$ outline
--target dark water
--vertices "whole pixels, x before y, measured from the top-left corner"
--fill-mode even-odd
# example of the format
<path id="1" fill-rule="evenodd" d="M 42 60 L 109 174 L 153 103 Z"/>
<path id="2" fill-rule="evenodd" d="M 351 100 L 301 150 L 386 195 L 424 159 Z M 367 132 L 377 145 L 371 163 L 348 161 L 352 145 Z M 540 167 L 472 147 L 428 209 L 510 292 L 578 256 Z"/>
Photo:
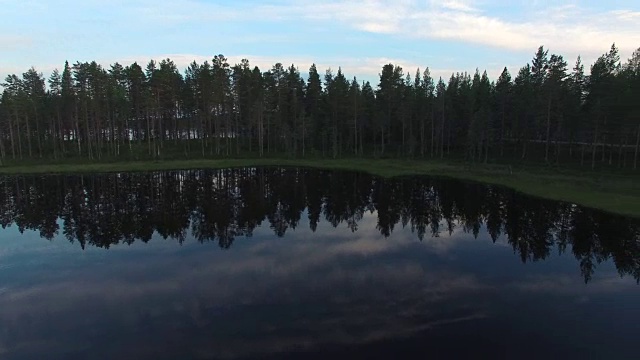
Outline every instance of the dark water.
<path id="1" fill-rule="evenodd" d="M 382 179 L 359 173 L 269 168 L 78 176 L 0 177 L 0 359 L 155 359 L 274 358 L 431 358 L 459 356 L 505 358 L 637 358 L 640 321 L 640 221 L 567 204 L 528 197 L 503 188 L 430 178 Z"/>

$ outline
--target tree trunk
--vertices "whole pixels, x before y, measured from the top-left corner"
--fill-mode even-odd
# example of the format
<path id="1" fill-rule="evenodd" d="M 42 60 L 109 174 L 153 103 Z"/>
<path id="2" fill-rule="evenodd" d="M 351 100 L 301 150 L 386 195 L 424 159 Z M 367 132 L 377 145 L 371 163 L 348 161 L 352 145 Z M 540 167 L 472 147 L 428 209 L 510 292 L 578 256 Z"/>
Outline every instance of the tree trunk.
<path id="1" fill-rule="evenodd" d="M 384 149 L 385 145 L 384 136 L 384 126 L 382 126 L 381 129 L 381 155 L 384 155 Z"/>
<path id="2" fill-rule="evenodd" d="M 23 154 L 22 135 L 22 131 L 17 113 L 16 114 L 16 133 L 18 140 L 18 145 L 19 159 L 22 160 L 23 158 Z"/>
<path id="3" fill-rule="evenodd" d="M 623 143 L 622 138 L 619 143 L 618 152 L 618 168 L 621 168 L 622 166 L 622 155 Z M 624 139 L 624 143 L 626 146 L 626 135 Z"/>
<path id="4" fill-rule="evenodd" d="M 84 119 L 85 117 L 85 130 L 87 139 L 87 143 L 89 158 L 93 160 L 93 147 L 91 143 L 91 136 L 90 132 L 89 121 L 88 106 L 85 99 L 84 110 L 85 108 L 85 114 Z"/>
<path id="5" fill-rule="evenodd" d="M 147 108 L 146 115 L 146 125 L 147 129 L 146 131 L 146 135 L 148 146 L 148 152 L 149 156 L 152 156 L 153 154 L 151 140 L 151 131 L 150 118 L 149 111 Z"/>
<path id="6" fill-rule="evenodd" d="M 130 134 L 129 122 L 129 118 L 127 115 L 125 118 L 125 129 L 124 136 L 126 136 L 128 142 L 129 148 L 129 152 L 131 156 L 132 150 L 132 140 L 133 134 Z"/>
<path id="7" fill-rule="evenodd" d="M 160 152 L 164 147 L 165 130 L 164 123 L 164 110 L 162 113 L 160 110 L 160 104 L 159 95 L 157 95 L 158 109 L 157 114 L 158 112 L 157 121 L 157 130 L 159 138 L 159 143 L 157 152 L 159 157 L 161 155 Z"/>
<path id="8" fill-rule="evenodd" d="M 3 161 L 4 160 L 6 156 L 5 149 L 4 138 L 4 134 L 0 133 L 0 157 Z M 2 165 L 2 161 L 0 161 L 0 165 Z"/>
<path id="9" fill-rule="evenodd" d="M 334 113 L 334 123 L 332 129 L 332 134 L 333 154 L 333 158 L 335 159 L 338 155 L 338 136 L 337 131 L 338 131 L 336 115 Z"/>
<path id="10" fill-rule="evenodd" d="M 163 138 L 161 115 L 159 107 L 159 103 L 157 103 L 156 108 L 154 114 L 154 119 L 153 123 L 152 132 L 156 134 L 153 139 L 153 144 L 154 155 L 153 153 L 154 158 L 159 157 L 160 153 L 160 149 L 162 146 L 162 136 Z"/>
<path id="11" fill-rule="evenodd" d="M 13 127 L 12 122 L 10 118 L 8 118 L 9 131 L 10 137 L 11 147 L 12 155 L 12 159 L 15 160 L 16 159 L 15 148 L 15 144 Z"/>
<path id="12" fill-rule="evenodd" d="M 420 126 L 420 130 L 421 152 L 421 157 L 424 157 L 425 147 L 425 141 L 424 136 L 425 136 L 424 132 L 425 130 L 424 117 L 423 119 L 422 117 Z"/>
<path id="13" fill-rule="evenodd" d="M 61 153 L 61 156 L 64 156 L 65 150 L 65 136 L 62 124 L 60 109 L 58 109 L 57 114 L 57 124 L 59 135 L 60 146 L 59 149 Z"/>
<path id="14" fill-rule="evenodd" d="M 550 141 L 550 128 L 551 122 L 550 124 L 551 112 L 551 97 L 549 97 L 547 109 L 547 120 L 546 133 L 545 154 L 545 162 L 548 162 L 548 157 Z"/>
<path id="15" fill-rule="evenodd" d="M 57 140 L 59 137 L 57 133 L 57 128 L 58 130 L 57 124 L 58 122 L 56 117 L 52 116 L 50 119 L 49 127 L 50 131 L 50 137 L 51 141 L 50 143 L 53 154 L 54 159 L 57 160 L 58 158 L 58 145 Z M 45 130 L 45 143 L 48 143 L 47 142 L 46 129 Z"/>
<path id="16" fill-rule="evenodd" d="M 435 132 L 435 120 L 434 111 L 432 108 L 431 127 L 431 155 L 432 159 L 434 156 L 434 152 L 435 142 L 434 144 L 435 136 L 434 138 Z"/>
<path id="17" fill-rule="evenodd" d="M 489 142 L 489 134 L 487 134 L 485 138 L 485 140 L 484 163 L 487 164 L 488 162 L 488 156 L 490 143 Z"/>
<path id="18" fill-rule="evenodd" d="M 501 121 L 500 148 L 500 157 L 502 158 L 504 155 L 504 143 L 505 115 L 505 111 L 506 113 L 504 102 L 503 105 Z"/>
<path id="19" fill-rule="evenodd" d="M 263 103 L 261 99 L 260 111 L 259 116 L 259 147 L 260 157 L 264 157 L 264 114 Z"/>
<path id="20" fill-rule="evenodd" d="M 31 134 L 29 122 L 29 117 L 27 114 L 25 118 L 26 128 L 27 142 L 28 148 L 29 158 L 32 158 L 32 153 Z"/>
<path id="21" fill-rule="evenodd" d="M 361 127 L 359 134 L 360 138 L 359 146 L 360 150 L 360 156 L 363 156 L 363 142 L 364 136 L 363 138 L 364 127 Z"/>
<path id="22" fill-rule="evenodd" d="M 34 106 L 34 110 L 36 129 L 36 136 L 38 148 L 39 158 L 42 158 L 42 145 L 41 141 L 40 128 L 38 114 L 37 110 L 35 108 L 35 104 Z"/>
<path id="23" fill-rule="evenodd" d="M 446 152 L 448 156 L 450 155 L 451 143 L 451 124 L 447 129 L 447 152 Z"/>
<path id="24" fill-rule="evenodd" d="M 609 155 L 609 159 L 608 164 L 611 165 L 612 165 L 612 157 L 614 150 L 614 145 L 613 141 L 612 141 L 609 147 L 610 147 Z"/>
<path id="25" fill-rule="evenodd" d="M 249 115 L 247 124 L 248 130 L 248 149 L 249 153 L 252 153 L 253 139 L 253 120 L 256 120 L 252 118 L 254 117 L 253 110 L 253 112 Z"/>
<path id="26" fill-rule="evenodd" d="M 219 113 L 221 113 L 216 105 L 216 112 L 213 117 L 214 120 L 212 124 L 212 128 L 209 128 L 209 130 L 210 136 L 214 137 L 215 145 L 215 154 L 218 155 L 220 154 L 220 124 Z M 210 155 L 214 155 L 214 146 L 210 147 Z"/>
<path id="27" fill-rule="evenodd" d="M 569 141 L 569 156 L 570 160 L 573 160 L 573 137 L 572 135 Z"/>
<path id="28" fill-rule="evenodd" d="M 596 123 L 596 127 L 595 128 L 593 141 L 592 150 L 592 170 L 596 169 L 595 168 L 595 161 L 597 149 L 597 145 L 598 129 L 598 123 Z"/>
<path id="29" fill-rule="evenodd" d="M 402 130 L 402 142 L 401 150 L 400 152 L 402 157 L 404 155 L 406 150 L 405 139 L 405 123 L 404 116 L 401 122 Z"/>
<path id="30" fill-rule="evenodd" d="M 200 139 L 201 147 L 201 152 L 203 159 L 205 156 L 205 144 L 206 140 L 205 129 L 206 124 L 205 119 L 202 118 L 202 115 L 198 114 L 198 121 L 200 124 L 200 134 L 198 134 Z"/>
<path id="31" fill-rule="evenodd" d="M 239 110 L 236 114 L 235 119 L 235 129 L 233 133 L 234 135 L 235 144 L 236 150 L 236 155 L 239 156 L 240 152 L 240 139 L 239 132 L 240 134 L 239 123 L 239 119 L 242 114 L 240 108 Z"/>
<path id="32" fill-rule="evenodd" d="M 444 152 L 444 136 L 445 118 L 444 99 L 443 100 L 443 106 L 441 120 L 441 127 L 440 146 L 440 157 L 443 158 Z"/>
<path id="33" fill-rule="evenodd" d="M 75 104 L 75 131 L 75 135 L 74 133 L 77 142 L 78 152 L 78 156 L 81 156 L 81 143 L 79 131 L 79 114 L 78 105 L 76 101 Z"/>
<path id="34" fill-rule="evenodd" d="M 225 128 L 223 133 L 225 137 L 225 153 L 228 157 L 229 156 L 231 151 L 231 142 L 230 131 L 231 127 L 230 116 L 229 114 L 225 114 Z"/>
<path id="35" fill-rule="evenodd" d="M 634 170 L 637 169 L 638 157 L 640 145 L 640 124 L 638 127 L 637 133 L 637 137 L 634 155 Z"/>

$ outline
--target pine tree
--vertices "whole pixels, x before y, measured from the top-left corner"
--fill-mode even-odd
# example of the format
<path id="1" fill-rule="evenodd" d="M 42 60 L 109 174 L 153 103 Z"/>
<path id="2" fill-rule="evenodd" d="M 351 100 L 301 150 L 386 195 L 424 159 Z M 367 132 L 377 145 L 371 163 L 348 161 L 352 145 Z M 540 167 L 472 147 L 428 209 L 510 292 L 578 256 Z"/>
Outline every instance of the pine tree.
<path id="1" fill-rule="evenodd" d="M 504 155 L 505 138 L 507 135 L 507 131 L 506 127 L 507 123 L 507 119 L 511 117 L 511 109 L 512 89 L 511 76 L 507 68 L 505 67 L 497 81 L 496 86 L 497 113 L 500 123 L 500 133 L 499 137 L 500 141 L 500 156 L 503 157 Z"/>
<path id="2" fill-rule="evenodd" d="M 562 56 L 553 54 L 549 60 L 548 71 L 544 86 L 547 97 L 546 133 L 545 150 L 545 161 L 549 161 L 549 153 L 551 137 L 552 113 L 552 107 L 555 106 L 554 116 L 557 123 L 557 134 L 562 130 L 562 126 L 564 115 L 564 101 L 566 88 L 565 83 L 567 76 L 567 65 Z"/>
<path id="3" fill-rule="evenodd" d="M 316 134 L 320 134 L 322 130 L 321 99 L 322 101 L 322 85 L 320 77 L 315 64 L 312 64 L 309 69 L 305 92 L 305 112 L 309 119 L 311 131 Z M 316 151 L 319 146 L 317 142 L 315 144 Z"/>

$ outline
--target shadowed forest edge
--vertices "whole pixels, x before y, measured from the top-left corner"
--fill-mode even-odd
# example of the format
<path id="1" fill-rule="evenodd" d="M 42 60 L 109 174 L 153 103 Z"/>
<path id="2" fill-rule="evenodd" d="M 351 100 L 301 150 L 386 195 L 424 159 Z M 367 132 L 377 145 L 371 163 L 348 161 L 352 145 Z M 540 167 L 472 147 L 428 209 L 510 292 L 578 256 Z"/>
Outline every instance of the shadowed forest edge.
<path id="1" fill-rule="evenodd" d="M 428 68 L 411 75 L 393 64 L 383 66 L 376 89 L 367 81 L 349 80 L 341 69 L 320 75 L 314 64 L 304 79 L 294 64 L 287 68 L 279 63 L 264 72 L 245 61 L 231 66 L 222 54 L 200 64 L 192 62 L 183 74 L 171 60 L 150 61 L 144 69 L 136 63 L 126 66 L 115 63 L 107 69 L 96 63 L 65 63 L 62 72 L 55 70 L 47 80 L 33 68 L 21 75 L 7 76 L 0 102 L 0 173 L 123 171 L 266 165 L 294 165 L 358 169 L 385 176 L 414 173 L 429 173 L 502 184 L 534 195 L 574 202 L 629 215 L 640 216 L 640 191 L 637 185 L 640 135 L 640 54 L 638 50 L 622 64 L 615 45 L 593 63 L 588 76 L 579 57 L 571 71 L 563 57 L 540 47 L 530 63 L 520 69 L 514 80 L 506 68 L 495 83 L 485 73 L 453 73 L 448 81 L 432 78 Z"/>
<path id="2" fill-rule="evenodd" d="M 433 79 L 428 68 L 411 74 L 392 64 L 383 66 L 376 89 L 367 81 L 349 80 L 342 71 L 328 69 L 322 78 L 313 64 L 304 80 L 296 66 L 285 67 L 279 62 L 265 73 L 245 60 L 232 66 L 223 55 L 215 56 L 211 62 L 189 64 L 183 75 L 172 60 L 150 61 L 144 70 L 137 62 L 126 67 L 116 62 L 108 70 L 95 62 L 65 63 L 61 73 L 56 69 L 47 80 L 32 67 L 21 76 L 11 75 L 6 78 L 0 104 L 0 156 L 4 165 L 24 164 L 27 159 L 41 160 L 84 159 L 91 161 L 182 158 L 217 158 L 251 154 L 255 157 L 273 156 L 300 157 L 396 157 L 420 159 L 461 159 L 468 162 L 519 164 L 530 162 L 559 166 L 578 166 L 594 170 L 629 169 L 637 172 L 640 140 L 640 49 L 622 65 L 616 46 L 596 60 L 586 76 L 580 57 L 570 71 L 564 58 L 540 47 L 530 63 L 520 69 L 514 80 L 506 67 L 495 83 L 484 73 L 455 73 L 448 79 Z"/>

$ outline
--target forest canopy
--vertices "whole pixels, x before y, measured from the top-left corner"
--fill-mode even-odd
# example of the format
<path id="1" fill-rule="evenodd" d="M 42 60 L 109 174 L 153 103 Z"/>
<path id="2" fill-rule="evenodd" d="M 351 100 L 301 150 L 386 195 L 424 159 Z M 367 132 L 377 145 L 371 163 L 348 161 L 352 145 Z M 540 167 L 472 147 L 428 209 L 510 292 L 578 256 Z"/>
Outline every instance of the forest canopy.
<path id="1" fill-rule="evenodd" d="M 33 67 L 20 75 L 6 76 L 0 101 L 0 155 L 3 163 L 28 159 L 86 158 L 91 160 L 114 159 L 164 158 L 170 154 L 184 158 L 235 156 L 248 153 L 254 156 L 315 156 L 332 157 L 359 156 L 429 158 L 455 157 L 477 162 L 518 162 L 573 163 L 592 168 L 637 168 L 640 140 L 640 48 L 623 63 L 615 44 L 592 64 L 588 76 L 580 57 L 570 64 L 562 55 L 551 54 L 542 45 L 535 53 L 531 61 L 511 75 L 506 67 L 497 80 L 491 80 L 485 71 L 454 73 L 447 79 L 432 77 L 428 67 L 411 71 L 390 63 L 382 67 L 377 84 L 348 77 L 340 68 L 322 73 L 313 64 L 303 76 L 295 64 L 287 67 L 280 63 L 267 70 L 252 67 L 247 59 L 232 65 L 222 54 L 202 63 L 193 62 L 182 72 L 171 59 L 149 62 L 144 68 L 137 63 L 126 66 L 116 63 L 106 68 L 95 62 L 67 62 L 47 79 Z"/>

